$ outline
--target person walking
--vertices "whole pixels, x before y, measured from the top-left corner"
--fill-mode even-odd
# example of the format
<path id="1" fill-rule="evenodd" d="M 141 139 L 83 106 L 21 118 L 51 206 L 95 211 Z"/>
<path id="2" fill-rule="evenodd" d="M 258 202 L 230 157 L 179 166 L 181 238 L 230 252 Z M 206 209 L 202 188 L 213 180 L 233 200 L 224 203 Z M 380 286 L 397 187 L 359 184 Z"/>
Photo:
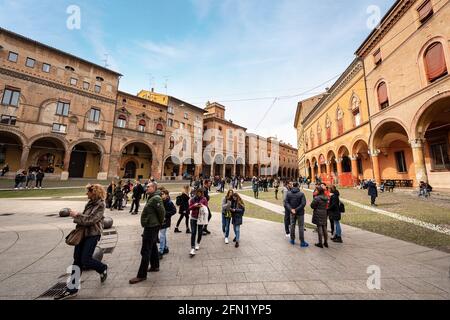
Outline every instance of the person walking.
<path id="1" fill-rule="evenodd" d="M 275 193 L 275 197 L 277 201 L 278 199 L 279 185 L 280 187 L 279 181 L 280 180 L 276 179 L 273 184 L 274 189 Z"/>
<path id="2" fill-rule="evenodd" d="M 39 169 L 39 170 L 36 175 L 36 188 L 42 189 L 42 183 L 45 176 L 44 171 L 43 173 L 42 169 Z"/>
<path id="3" fill-rule="evenodd" d="M 136 182 L 136 184 L 133 188 L 132 193 L 132 204 L 129 213 L 132 213 L 133 215 L 137 215 L 139 210 L 140 202 L 142 198 L 142 196 L 145 192 L 145 191 L 142 185 L 138 179 Z M 134 208 L 134 213 L 133 211 Z"/>
<path id="4" fill-rule="evenodd" d="M 209 180 L 205 180 L 204 183 L 204 196 L 208 202 L 210 201 L 209 190 L 211 186 L 211 182 Z M 208 230 L 208 225 L 212 217 L 211 211 L 207 204 L 208 216 L 208 224 L 204 225 L 203 234 L 204 235 L 208 235 L 212 233 Z M 224 183 L 222 186 L 224 187 Z M 222 193 L 224 192 L 223 190 Z"/>
<path id="5" fill-rule="evenodd" d="M 123 203 L 124 195 L 122 185 L 122 181 L 119 181 L 119 182 L 115 188 L 114 193 L 114 203 L 113 208 L 118 210 L 121 211 L 123 210 Z"/>
<path id="6" fill-rule="evenodd" d="M 259 198 L 259 185 L 258 181 L 255 176 L 252 181 L 252 189 L 254 194 L 254 198 L 257 199 Z"/>
<path id="7" fill-rule="evenodd" d="M 189 204 L 189 209 L 191 213 L 191 217 L 190 221 L 191 225 L 191 249 L 190 253 L 191 257 L 195 256 L 197 250 L 199 250 L 203 232 L 203 225 L 199 225 L 198 222 L 200 210 L 203 206 L 208 207 L 208 201 L 204 195 L 204 191 L 202 187 L 196 190 L 195 197 L 191 198 Z M 197 233 L 198 234 L 197 243 L 196 241 Z"/>
<path id="8" fill-rule="evenodd" d="M 290 219 L 291 214 L 290 210 L 286 207 L 286 200 L 289 190 L 289 186 L 286 181 L 283 184 L 282 193 L 283 201 L 283 205 L 285 209 L 284 223 L 286 236 L 288 238 L 290 237 L 290 233 L 291 217 Z"/>
<path id="9" fill-rule="evenodd" d="M 180 233 L 182 232 L 178 229 L 183 219 L 185 219 L 186 229 L 186 233 L 189 234 L 191 233 L 189 226 L 189 213 L 190 187 L 186 185 L 185 187 L 184 185 L 183 191 L 181 195 L 177 196 L 176 201 L 176 203 L 179 207 L 179 211 L 180 217 L 177 222 L 176 227 L 174 231 L 176 233 Z"/>
<path id="10" fill-rule="evenodd" d="M 340 222 L 341 218 L 341 211 L 340 200 L 339 198 L 340 194 L 335 185 L 333 185 L 330 189 L 331 195 L 328 208 L 328 213 L 329 217 L 333 220 L 335 228 L 335 231 L 334 236 L 331 240 L 338 243 L 343 243 L 342 238 L 342 231 Z"/>
<path id="11" fill-rule="evenodd" d="M 239 195 L 238 193 L 233 193 L 232 198 L 231 205 L 230 209 L 232 217 L 232 221 L 235 237 L 233 241 L 235 242 L 235 246 L 237 249 L 240 245 L 240 228 L 243 223 L 243 216 L 245 212 L 245 206 L 243 201 Z"/>
<path id="12" fill-rule="evenodd" d="M 105 282 L 108 274 L 107 272 L 108 266 L 93 258 L 93 255 L 101 236 L 103 229 L 103 221 L 104 217 L 106 192 L 101 185 L 95 184 L 86 186 L 88 201 L 82 214 L 70 209 L 70 217 L 72 217 L 77 229 L 84 228 L 84 234 L 83 238 L 79 244 L 75 246 L 74 253 L 74 260 L 72 268 L 72 274 L 74 274 L 74 267 L 78 268 L 80 277 L 84 268 L 95 270 L 100 276 L 101 283 Z M 79 290 L 79 286 L 75 288 L 66 288 L 63 293 L 55 297 L 55 300 L 62 300 L 76 296 Z"/>
<path id="13" fill-rule="evenodd" d="M 172 216 L 176 214 L 177 210 L 170 198 L 170 195 L 168 190 L 164 188 L 160 188 L 161 196 L 164 205 L 165 213 L 165 218 L 163 223 L 159 232 L 160 245 L 159 254 L 159 258 L 162 259 L 164 255 L 169 253 L 169 247 L 168 243 L 167 232 L 171 225 L 171 220 Z"/>
<path id="14" fill-rule="evenodd" d="M 328 236 L 326 228 L 327 228 L 327 210 L 328 198 L 325 196 L 323 188 L 319 186 L 317 189 L 317 194 L 311 204 L 313 211 L 312 223 L 316 225 L 318 229 L 318 234 L 319 242 L 314 245 L 321 248 L 325 247 L 328 248 Z"/>
<path id="15" fill-rule="evenodd" d="M 378 197 L 378 192 L 376 183 L 372 180 L 368 180 L 370 181 L 367 184 L 368 194 L 371 198 L 371 206 L 377 206 L 375 202 L 376 202 L 376 198 Z"/>
<path id="16" fill-rule="evenodd" d="M 227 195 L 223 198 L 222 203 L 222 229 L 224 236 L 225 240 L 225 244 L 229 244 L 229 238 L 230 226 L 232 215 L 230 208 L 231 210 L 232 195 L 233 197 L 234 191 L 230 189 L 227 193 Z"/>
<path id="17" fill-rule="evenodd" d="M 149 182 L 147 192 L 149 194 L 148 199 L 141 216 L 141 225 L 144 229 L 142 234 L 141 261 L 137 276 L 129 281 L 130 284 L 135 284 L 146 280 L 148 272 L 159 272 L 159 260 L 157 244 L 159 230 L 161 225 L 164 223 L 165 214 L 165 210 L 161 194 L 157 187 L 157 183 Z M 151 269 L 148 269 L 150 263 Z"/>
<path id="18" fill-rule="evenodd" d="M 310 245 L 305 241 L 304 234 L 304 230 L 305 224 L 304 219 L 306 202 L 306 198 L 303 192 L 300 191 L 298 182 L 295 182 L 292 189 L 288 193 L 284 205 L 286 209 L 290 214 L 290 236 L 291 238 L 290 243 L 295 246 L 295 228 L 298 220 L 300 247 L 305 248 Z"/>
<path id="19" fill-rule="evenodd" d="M 106 208 L 110 208 L 111 212 L 113 209 L 113 205 L 114 193 L 116 186 L 114 181 L 112 181 L 108 187 L 107 190 L 107 196 L 105 201 L 106 207 Z"/>

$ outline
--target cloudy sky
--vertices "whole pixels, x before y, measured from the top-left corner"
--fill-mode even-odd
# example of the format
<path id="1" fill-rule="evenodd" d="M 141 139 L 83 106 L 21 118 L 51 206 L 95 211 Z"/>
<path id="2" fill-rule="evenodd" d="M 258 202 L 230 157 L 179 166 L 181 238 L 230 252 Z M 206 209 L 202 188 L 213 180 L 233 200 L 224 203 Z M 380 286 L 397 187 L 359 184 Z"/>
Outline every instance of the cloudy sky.
<path id="1" fill-rule="evenodd" d="M 140 90 L 154 87 L 156 91 L 169 94 L 202 107 L 209 101 L 218 101 L 227 107 L 226 118 L 246 127 L 248 131 L 266 136 L 275 136 L 296 146 L 296 134 L 293 126 L 297 102 L 303 99 L 321 92 L 325 87 L 329 87 L 354 58 L 354 52 L 370 32 L 378 9 L 382 16 L 394 2 L 394 0 L 217 0 L 149 0 L 145 1 L 95 0 L 88 1 L 42 0 L 0 0 L 0 26 L 102 65 L 107 53 L 109 67 L 124 74 L 120 89 L 135 94 Z M 79 6 L 81 14 L 81 28 L 73 30 L 67 29 L 67 8 L 71 5 Z"/>

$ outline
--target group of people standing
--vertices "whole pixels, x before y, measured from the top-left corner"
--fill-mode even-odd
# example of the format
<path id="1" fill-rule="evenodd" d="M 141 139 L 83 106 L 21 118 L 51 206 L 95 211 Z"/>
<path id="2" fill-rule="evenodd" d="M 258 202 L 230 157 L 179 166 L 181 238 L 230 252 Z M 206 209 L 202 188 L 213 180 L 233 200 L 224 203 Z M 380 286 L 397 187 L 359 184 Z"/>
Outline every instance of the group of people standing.
<path id="1" fill-rule="evenodd" d="M 14 188 L 15 190 L 22 189 L 42 189 L 42 183 L 45 176 L 45 175 L 42 169 L 33 168 L 29 168 L 28 172 L 24 170 L 25 171 L 20 171 L 16 174 L 14 182 Z"/>
<path id="2" fill-rule="evenodd" d="M 331 241 L 339 243 L 343 243 L 342 238 L 342 231 L 340 223 L 342 213 L 345 212 L 345 207 L 339 200 L 340 193 L 334 185 L 329 188 L 323 183 L 316 187 L 313 194 L 313 200 L 310 206 L 313 211 L 312 223 L 316 225 L 318 236 L 318 242 L 314 245 L 320 248 L 328 248 L 328 235 L 327 230 L 328 220 L 330 223 L 332 236 Z M 285 184 L 283 195 L 283 202 L 285 210 L 285 220 L 284 218 L 286 237 L 290 238 L 290 243 L 295 246 L 295 233 L 296 225 L 298 225 L 300 244 L 301 248 L 306 248 L 310 246 L 305 240 L 304 234 L 305 228 L 305 210 L 307 202 L 305 195 L 300 189 L 300 185 L 297 181 Z"/>

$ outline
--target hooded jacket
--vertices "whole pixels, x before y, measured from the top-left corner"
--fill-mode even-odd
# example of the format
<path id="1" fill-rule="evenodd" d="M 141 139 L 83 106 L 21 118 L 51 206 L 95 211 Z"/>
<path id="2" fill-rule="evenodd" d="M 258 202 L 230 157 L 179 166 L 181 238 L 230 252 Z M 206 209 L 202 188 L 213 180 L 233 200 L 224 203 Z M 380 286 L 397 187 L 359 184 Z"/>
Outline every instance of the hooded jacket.
<path id="1" fill-rule="evenodd" d="M 287 193 L 284 203 L 284 205 L 286 209 L 290 214 L 292 209 L 295 209 L 297 215 L 305 215 L 306 198 L 304 194 L 298 189 L 300 188 L 293 188 L 292 190 Z"/>
<path id="2" fill-rule="evenodd" d="M 328 198 L 324 195 L 320 195 L 315 197 L 311 204 L 311 209 L 312 207 L 313 211 L 312 223 L 318 226 L 328 225 L 327 224 L 327 210 Z"/>
<path id="3" fill-rule="evenodd" d="M 144 228 L 160 226 L 164 223 L 165 214 L 165 210 L 164 206 L 163 201 L 160 195 L 160 191 L 157 190 L 154 194 L 149 194 L 149 198 L 143 210 L 141 217 L 141 224 Z"/>

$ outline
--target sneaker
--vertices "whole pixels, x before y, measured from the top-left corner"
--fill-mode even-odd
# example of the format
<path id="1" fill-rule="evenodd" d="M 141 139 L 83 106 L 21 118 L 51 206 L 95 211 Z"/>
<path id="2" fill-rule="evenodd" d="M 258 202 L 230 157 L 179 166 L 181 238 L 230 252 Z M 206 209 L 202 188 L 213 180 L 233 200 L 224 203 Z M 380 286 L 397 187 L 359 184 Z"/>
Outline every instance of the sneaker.
<path id="1" fill-rule="evenodd" d="M 169 248 L 165 248 L 163 252 L 164 255 L 169 253 Z"/>
<path id="2" fill-rule="evenodd" d="M 343 243 L 342 238 L 341 237 L 337 237 L 334 239 L 332 239 L 333 242 L 338 243 Z"/>
<path id="3" fill-rule="evenodd" d="M 290 238 L 290 234 L 286 234 L 286 238 Z"/>
<path id="4" fill-rule="evenodd" d="M 323 245 L 320 243 L 315 244 L 316 247 L 323 248 Z"/>
<path id="5" fill-rule="evenodd" d="M 235 239 L 234 237 L 233 242 L 236 242 L 236 238 Z"/>
<path id="6" fill-rule="evenodd" d="M 291 238 L 290 243 L 291 245 L 295 245 L 295 240 L 292 240 Z"/>
<path id="7" fill-rule="evenodd" d="M 229 244 L 229 239 L 227 238 L 225 238 L 225 244 Z"/>
<path id="8" fill-rule="evenodd" d="M 200 246 L 198 243 L 195 247 L 196 252 L 197 251 L 200 250 Z"/>
<path id="9" fill-rule="evenodd" d="M 235 247 L 236 248 L 240 247 L 239 246 L 239 242 L 236 242 Z"/>
<path id="10" fill-rule="evenodd" d="M 190 252 L 191 257 L 194 256 L 195 256 L 196 252 L 195 248 L 194 250 L 193 248 Z"/>
<path id="11" fill-rule="evenodd" d="M 325 248 L 329 248 L 327 241 L 326 243 L 325 241 L 324 246 Z"/>
<path id="12" fill-rule="evenodd" d="M 305 248 L 309 247 L 309 244 L 307 242 L 303 242 L 299 245 L 303 248 Z"/>
<path id="13" fill-rule="evenodd" d="M 54 300 L 64 300 L 76 297 L 78 293 L 78 291 L 74 291 L 72 292 L 66 289 L 63 293 L 58 295 L 54 297 Z"/>
<path id="14" fill-rule="evenodd" d="M 108 275 L 107 270 L 108 269 L 107 266 L 105 270 L 100 276 L 101 283 L 104 283 L 106 280 Z"/>

